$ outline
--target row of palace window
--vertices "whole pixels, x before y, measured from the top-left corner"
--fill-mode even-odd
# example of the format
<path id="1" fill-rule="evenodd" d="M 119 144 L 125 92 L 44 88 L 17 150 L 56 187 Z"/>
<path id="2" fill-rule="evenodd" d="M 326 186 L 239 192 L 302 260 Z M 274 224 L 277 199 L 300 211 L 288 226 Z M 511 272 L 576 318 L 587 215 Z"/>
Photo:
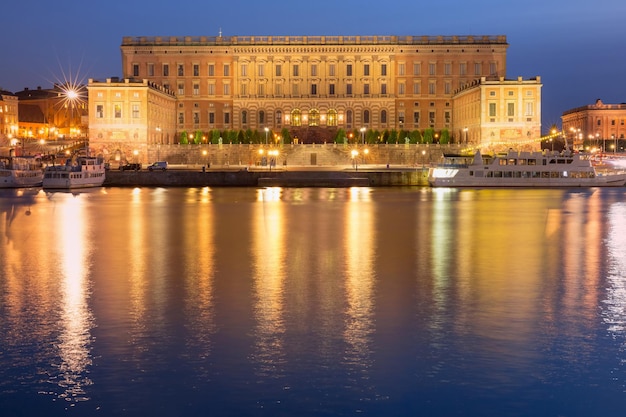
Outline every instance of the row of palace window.
<path id="1" fill-rule="evenodd" d="M 336 110 L 331 109 L 325 114 L 321 114 L 318 109 L 313 109 L 304 115 L 300 109 L 295 109 L 285 116 L 285 123 L 300 127 L 303 123 L 309 126 L 318 126 L 322 124 L 329 126 L 336 126 L 340 123 L 344 122 L 343 114 L 339 114 Z M 114 118 L 120 119 L 123 117 L 122 104 L 118 103 L 114 103 L 112 109 Z M 131 118 L 136 119 L 140 117 L 140 105 L 137 103 L 131 103 Z M 105 105 L 96 103 L 95 118 L 105 118 Z M 364 124 L 371 124 L 371 111 L 366 109 L 362 111 L 361 119 Z M 380 110 L 379 119 L 380 124 L 388 124 L 388 110 Z M 257 114 L 258 125 L 262 125 L 266 124 L 266 111 L 260 110 Z M 241 112 L 241 124 L 246 126 L 249 122 L 249 113 L 246 109 Z M 414 126 L 419 126 L 420 122 L 420 111 L 414 111 L 412 115 L 412 121 Z M 346 124 L 353 125 L 353 110 L 347 110 L 345 117 Z M 275 113 L 275 121 L 277 125 L 282 125 L 283 117 L 282 111 L 278 110 Z M 216 115 L 214 111 L 208 111 L 208 120 L 209 124 L 215 124 L 216 120 Z M 428 125 L 434 125 L 435 121 L 435 111 L 428 111 Z M 231 114 L 227 112 L 223 112 L 223 124 L 231 124 Z M 192 114 L 194 124 L 200 124 L 200 112 L 197 111 Z M 178 124 L 185 124 L 185 112 L 179 112 L 178 117 Z M 451 120 L 451 111 L 444 111 L 445 124 L 449 124 Z M 405 112 L 398 112 L 398 119 L 401 125 L 405 122 Z"/>
<path id="2" fill-rule="evenodd" d="M 346 92 L 340 93 L 335 83 L 328 83 L 327 95 L 334 96 L 340 94 L 351 95 L 355 94 L 353 84 L 349 83 L 343 84 Z M 379 84 L 379 93 L 373 93 L 371 84 L 367 83 L 362 83 L 362 95 L 376 94 L 387 95 L 388 93 L 387 83 L 383 83 Z M 267 88 L 269 84 L 261 83 L 256 85 L 256 95 L 260 97 L 265 97 L 268 93 Z M 303 94 L 301 83 L 291 83 L 291 95 L 296 97 Z M 437 95 L 437 82 L 434 80 L 428 80 L 428 95 Z M 273 92 L 274 96 L 282 97 L 285 93 L 283 84 L 274 84 Z M 241 83 L 239 86 L 239 92 L 240 96 L 250 96 L 250 92 L 248 83 Z M 309 85 L 309 94 L 313 96 L 321 94 L 319 84 L 314 83 Z M 398 82 L 397 89 L 397 95 L 407 95 L 407 87 L 406 82 Z M 217 92 L 216 84 L 212 82 L 207 84 L 207 96 L 215 96 Z M 421 81 L 412 82 L 412 94 L 417 95 L 421 94 Z M 223 96 L 231 96 L 231 87 L 230 83 L 222 83 Z M 445 81 L 443 93 L 447 95 L 452 94 L 452 81 Z M 176 94 L 180 96 L 185 95 L 185 83 L 181 82 L 177 84 Z M 192 96 L 200 96 L 200 83 L 192 83 Z M 459 80 L 457 88 L 460 88 L 466 84 L 466 80 Z M 170 85 L 165 83 L 164 88 L 170 91 Z"/>
<path id="3" fill-rule="evenodd" d="M 443 67 L 443 75 L 448 76 L 452 75 L 453 64 L 449 62 L 441 63 L 427 63 L 428 75 L 433 76 L 438 75 L 437 68 Z M 469 75 L 468 62 L 459 62 L 458 67 L 458 75 L 463 76 Z M 483 62 L 473 62 L 473 75 L 478 76 L 483 75 Z M 291 77 L 301 77 L 301 64 L 295 63 L 291 65 Z M 422 62 L 413 62 L 412 67 L 412 75 L 418 76 L 422 75 Z M 261 63 L 256 66 L 256 77 L 266 77 L 266 64 Z M 171 76 L 170 63 L 162 63 L 160 76 L 166 77 Z M 185 76 L 185 63 L 179 63 L 175 65 L 175 76 Z M 309 76 L 314 77 L 319 76 L 319 64 L 309 64 Z M 242 63 L 239 68 L 241 77 L 249 77 L 249 63 Z M 398 76 L 407 76 L 407 63 L 399 62 L 398 67 Z M 372 64 L 361 63 L 362 76 L 370 76 Z M 231 77 L 231 64 L 225 62 L 222 66 L 222 76 Z M 328 66 L 328 76 L 332 77 L 337 76 L 337 64 L 331 62 Z M 380 63 L 378 76 L 388 76 L 388 63 Z M 147 63 L 146 76 L 151 77 L 156 76 L 154 63 Z M 345 63 L 345 76 L 353 76 L 355 64 Z M 283 77 L 283 64 L 274 64 L 274 76 Z M 133 77 L 141 77 L 140 63 L 133 63 L 132 68 Z M 191 67 L 191 76 L 200 76 L 200 64 L 194 63 Z M 207 64 L 207 76 L 216 76 L 216 64 Z M 497 66 L 496 62 L 489 62 L 489 75 L 497 75 Z"/>
<path id="4" fill-rule="evenodd" d="M 344 116 L 333 109 L 328 110 L 327 114 L 322 114 L 316 109 L 312 109 L 307 114 L 298 109 L 294 109 L 289 113 L 284 116 L 284 123 L 296 127 L 304 125 L 313 126 L 318 126 L 322 125 L 331 126 L 336 126 L 344 123 Z M 372 115 L 370 110 L 363 110 L 361 116 L 362 124 L 366 125 L 371 123 Z M 265 125 L 267 122 L 266 112 L 262 110 L 257 113 L 257 125 Z M 354 112 L 348 109 L 345 114 L 345 124 L 350 126 L 354 124 Z M 240 119 L 241 125 L 248 125 L 250 115 L 247 110 L 242 110 L 240 114 Z M 382 126 L 388 123 L 388 110 L 381 110 L 379 114 L 379 122 Z M 420 111 L 414 111 L 412 114 L 412 123 L 413 127 L 419 127 L 420 123 Z M 283 112 L 278 109 L 275 113 L 275 126 L 281 126 L 283 122 Z M 436 119 L 436 111 L 428 111 L 428 125 L 434 127 Z M 216 123 L 216 113 L 213 111 L 208 111 L 208 122 L 211 126 Z M 223 123 L 228 126 L 231 122 L 231 112 L 223 112 Z M 193 112 L 192 117 L 193 124 L 200 125 L 200 112 Z M 444 111 L 444 120 L 446 125 L 451 124 L 451 111 Z M 178 121 L 179 125 L 185 124 L 185 112 L 178 112 Z M 405 123 L 405 112 L 398 112 L 398 120 L 401 126 Z"/>

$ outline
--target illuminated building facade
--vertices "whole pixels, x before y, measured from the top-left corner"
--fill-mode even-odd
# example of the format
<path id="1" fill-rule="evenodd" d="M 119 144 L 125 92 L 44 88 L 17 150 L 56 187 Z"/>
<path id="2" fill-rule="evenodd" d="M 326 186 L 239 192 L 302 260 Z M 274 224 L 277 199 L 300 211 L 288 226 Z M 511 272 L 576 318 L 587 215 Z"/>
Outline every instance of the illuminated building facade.
<path id="1" fill-rule="evenodd" d="M 146 148 L 148 144 L 172 144 L 176 130 L 175 121 L 176 99 L 173 93 L 147 80 L 112 79 L 101 82 L 90 79 L 87 86 L 89 99 L 89 120 L 90 146 L 96 154 L 102 153 L 110 159 L 119 161 L 125 159 L 125 155 L 135 154 L 138 160 L 145 160 Z"/>
<path id="2" fill-rule="evenodd" d="M 18 128 L 18 98 L 14 94 L 0 89 L 0 143 L 3 145 L 10 145 L 10 141 L 16 136 Z"/>
<path id="3" fill-rule="evenodd" d="M 40 87 L 36 89 L 25 89 L 16 93 L 21 109 L 19 123 L 18 136 L 26 138 L 51 140 L 58 139 L 81 138 L 86 137 L 88 132 L 87 91 L 84 85 L 75 85 L 71 83 L 56 84 L 50 89 L 44 89 Z"/>
<path id="4" fill-rule="evenodd" d="M 524 80 L 520 77 L 514 80 L 508 80 L 503 77 L 496 79 L 481 77 L 456 91 L 454 97 L 453 115 L 455 122 L 455 130 L 460 143 L 476 144 L 480 143 L 482 147 L 496 150 L 509 147 L 513 142 L 516 148 L 526 148 L 531 151 L 540 149 L 541 123 L 541 90 L 542 86 L 540 77 Z"/>
<path id="5" fill-rule="evenodd" d="M 455 92 L 479 79 L 499 80 L 506 75 L 506 53 L 508 46 L 505 36 L 297 36 L 219 37 L 124 37 L 121 45 L 123 77 L 129 79 L 146 79 L 174 92 L 177 98 L 175 121 L 176 133 L 215 130 L 280 130 L 286 128 L 305 142 L 330 141 L 337 130 L 389 130 L 408 131 L 430 129 L 451 131 L 453 143 L 464 140 L 463 129 L 471 121 L 464 119 L 457 124 L 454 108 Z M 540 120 L 538 103 L 536 119 Z M 149 136 L 151 144 L 157 137 Z"/>
<path id="6" fill-rule="evenodd" d="M 625 143 L 626 127 L 626 104 L 605 104 L 599 98 L 595 104 L 583 106 L 565 111 L 561 117 L 563 132 L 567 139 L 570 146 L 579 149 L 592 150 L 593 148 L 608 152 L 615 151 L 622 152 Z"/>

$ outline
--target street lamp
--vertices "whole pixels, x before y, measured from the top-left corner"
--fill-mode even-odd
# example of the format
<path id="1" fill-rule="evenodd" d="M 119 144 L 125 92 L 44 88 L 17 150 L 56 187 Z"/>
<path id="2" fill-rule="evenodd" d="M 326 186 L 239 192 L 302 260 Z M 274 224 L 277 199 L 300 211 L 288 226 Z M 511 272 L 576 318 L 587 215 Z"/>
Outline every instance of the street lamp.
<path id="1" fill-rule="evenodd" d="M 360 130 L 362 138 L 362 142 L 364 145 L 364 136 L 366 129 L 365 127 L 362 127 Z"/>
<path id="2" fill-rule="evenodd" d="M 426 151 L 424 150 L 421 151 L 422 157 L 422 171 L 424 171 L 425 167 L 425 157 Z"/>
<path id="3" fill-rule="evenodd" d="M 468 137 L 467 139 L 468 132 L 468 128 L 466 127 L 463 129 L 465 138 L 464 141 L 464 143 L 468 144 Z"/>
<path id="4" fill-rule="evenodd" d="M 265 133 L 266 145 L 268 144 L 268 138 L 269 128 L 267 127 L 264 128 Z"/>
<path id="5" fill-rule="evenodd" d="M 278 159 L 279 151 L 275 149 L 269 151 L 268 154 L 270 156 L 269 163 L 269 170 L 271 173 L 272 165 L 276 165 L 277 157 Z"/>
<path id="6" fill-rule="evenodd" d="M 354 148 L 351 152 L 351 156 L 353 161 L 353 166 L 355 167 L 355 171 L 358 171 L 358 160 L 357 162 L 358 151 L 355 149 Z"/>

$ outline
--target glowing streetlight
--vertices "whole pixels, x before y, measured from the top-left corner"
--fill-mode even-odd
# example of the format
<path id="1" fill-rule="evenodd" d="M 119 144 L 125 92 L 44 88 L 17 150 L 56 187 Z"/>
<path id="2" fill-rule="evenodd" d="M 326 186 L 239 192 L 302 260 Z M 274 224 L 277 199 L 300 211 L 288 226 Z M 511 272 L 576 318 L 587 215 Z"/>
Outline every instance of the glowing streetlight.
<path id="1" fill-rule="evenodd" d="M 366 129 L 365 127 L 362 127 L 360 130 L 362 138 L 362 142 L 364 145 L 364 136 Z"/>
<path id="2" fill-rule="evenodd" d="M 351 156 L 353 161 L 353 166 L 355 167 L 355 171 L 358 171 L 358 160 L 357 162 L 358 151 L 355 149 L 354 148 L 351 152 Z"/>
<path id="3" fill-rule="evenodd" d="M 267 127 L 264 128 L 265 133 L 266 145 L 268 144 L 268 138 L 269 128 Z"/>

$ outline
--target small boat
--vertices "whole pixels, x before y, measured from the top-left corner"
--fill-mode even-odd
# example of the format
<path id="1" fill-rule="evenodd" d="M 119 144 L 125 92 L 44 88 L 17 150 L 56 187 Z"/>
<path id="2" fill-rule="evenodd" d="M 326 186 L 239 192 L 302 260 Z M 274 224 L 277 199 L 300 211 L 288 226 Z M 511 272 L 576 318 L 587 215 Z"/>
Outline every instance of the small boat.
<path id="1" fill-rule="evenodd" d="M 626 173 L 622 171 L 610 170 L 602 172 L 596 171 L 589 155 L 571 152 L 568 148 L 562 152 L 518 152 L 511 150 L 507 152 L 494 155 L 482 155 L 479 150 L 473 155 L 444 155 L 443 163 L 429 169 L 428 182 L 432 187 L 618 187 L 626 185 Z"/>
<path id="2" fill-rule="evenodd" d="M 52 165 L 45 168 L 43 180 L 43 188 L 48 189 L 65 190 L 82 188 L 99 187 L 104 183 L 105 177 L 105 164 L 103 158 L 80 156 L 74 160 L 68 159 L 65 165 Z"/>
<path id="3" fill-rule="evenodd" d="M 37 187 L 42 185 L 43 175 L 43 165 L 40 157 L 30 156 L 0 156 L 0 188 L 14 188 Z"/>

